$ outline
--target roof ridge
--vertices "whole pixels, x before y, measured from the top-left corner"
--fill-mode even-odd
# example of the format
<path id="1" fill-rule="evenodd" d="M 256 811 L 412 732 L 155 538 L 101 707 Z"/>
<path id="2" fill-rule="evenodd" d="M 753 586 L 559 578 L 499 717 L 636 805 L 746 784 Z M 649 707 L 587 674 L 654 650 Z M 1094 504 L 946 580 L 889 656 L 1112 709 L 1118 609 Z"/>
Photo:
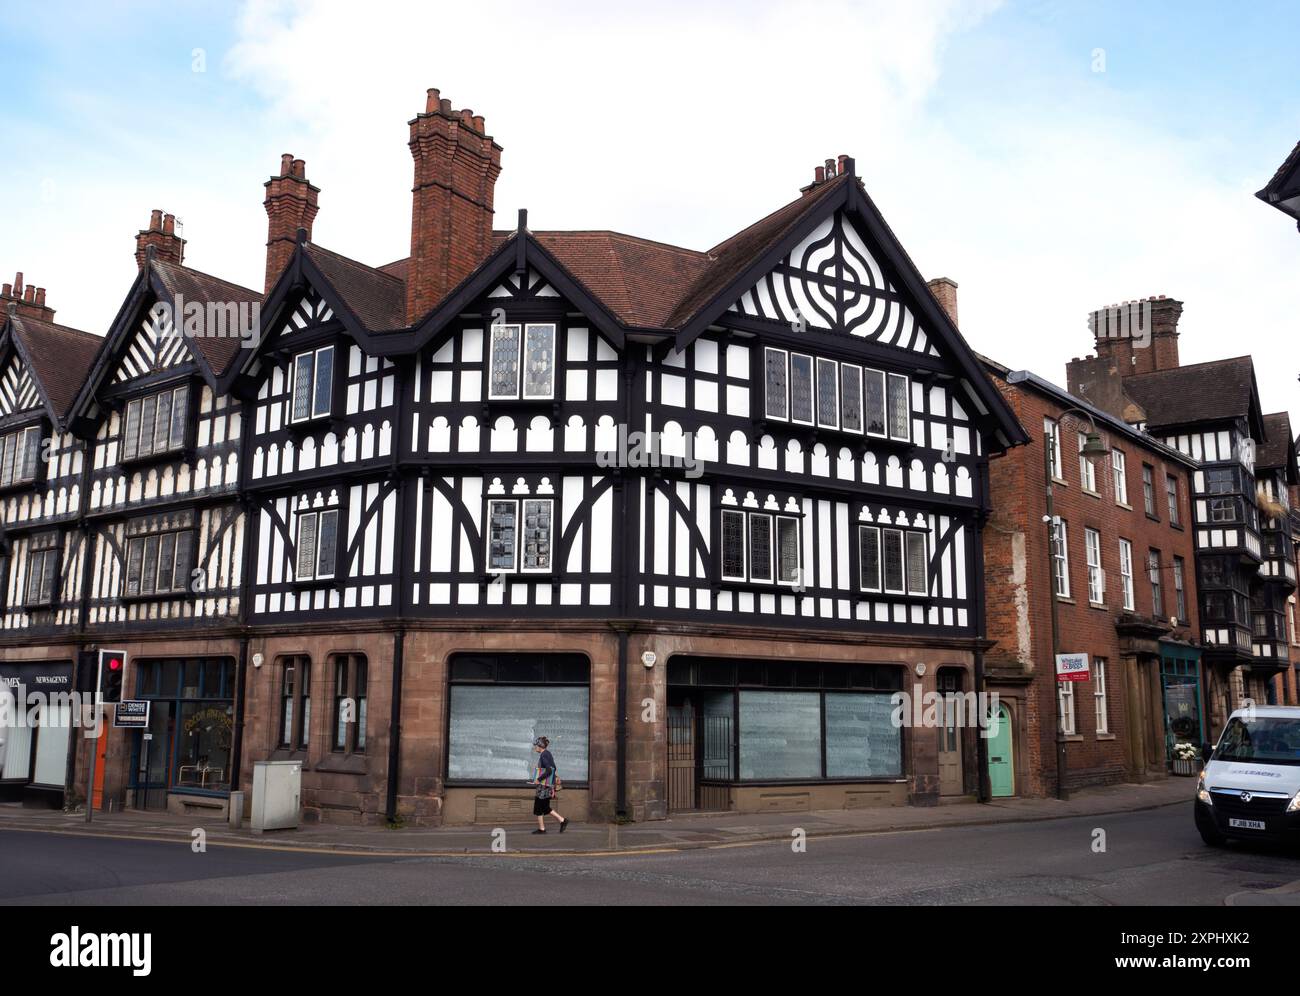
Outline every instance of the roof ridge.
<path id="1" fill-rule="evenodd" d="M 1125 375 L 1124 380 L 1130 380 L 1162 374 L 1173 373 L 1179 371 L 1220 364 L 1234 363 L 1244 361 L 1253 364 L 1253 357 L 1251 353 L 1237 356 L 1186 364 L 1159 370 L 1148 371 L 1141 373 Z"/>
<path id="2" fill-rule="evenodd" d="M 801 193 L 799 197 L 785 203 L 707 250 L 707 255 L 711 257 L 728 244 L 740 238 L 781 213 L 796 205 L 802 205 L 801 209 L 794 214 L 797 216 L 802 215 L 804 209 L 819 201 L 827 191 L 842 183 L 849 174 L 843 172 L 809 193 Z"/>
<path id="3" fill-rule="evenodd" d="M 264 294 L 253 289 L 222 277 L 182 264 L 177 264 L 155 258 L 153 261 L 154 265 L 182 271 L 198 277 L 204 278 L 253 295 L 260 299 L 264 298 Z"/>
<path id="4" fill-rule="evenodd" d="M 328 248 L 318 243 L 310 242 L 306 244 L 308 248 L 317 250 L 325 253 L 345 263 L 359 267 L 371 274 L 399 283 L 405 283 L 401 278 L 385 271 L 381 268 L 375 267 Z M 404 260 L 398 260 L 393 263 L 409 261 L 409 256 Z M 390 263 L 384 265 L 394 265 Z"/>
<path id="5" fill-rule="evenodd" d="M 97 342 L 102 342 L 104 337 L 99 335 L 59 323 L 38 318 L 28 315 L 16 314 L 12 317 L 21 323 L 31 322 L 52 328 L 62 332 L 70 333 Z"/>

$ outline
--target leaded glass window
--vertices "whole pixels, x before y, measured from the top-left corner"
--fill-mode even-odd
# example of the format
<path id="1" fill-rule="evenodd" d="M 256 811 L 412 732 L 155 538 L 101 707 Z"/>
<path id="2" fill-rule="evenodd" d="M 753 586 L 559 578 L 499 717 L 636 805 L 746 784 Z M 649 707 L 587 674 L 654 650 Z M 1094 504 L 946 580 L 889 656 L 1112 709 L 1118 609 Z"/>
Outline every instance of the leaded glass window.
<path id="1" fill-rule="evenodd" d="M 552 562 L 552 532 L 553 502 L 549 499 L 525 499 L 523 503 L 523 523 L 521 561 L 521 571 L 550 571 Z"/>
<path id="2" fill-rule="evenodd" d="M 137 448 L 141 410 L 141 402 L 137 400 L 128 403 L 126 411 L 124 434 L 122 446 L 122 460 L 134 459 L 137 454 Z"/>
<path id="3" fill-rule="evenodd" d="M 298 518 L 297 559 L 296 576 L 298 580 L 311 580 L 314 576 L 316 562 L 318 518 L 315 513 L 303 513 Z"/>
<path id="4" fill-rule="evenodd" d="M 782 516 L 777 519 L 778 582 L 784 584 L 797 584 L 800 580 L 800 557 L 799 520 L 792 517 Z"/>
<path id="5" fill-rule="evenodd" d="M 794 422 L 811 425 L 814 420 L 813 395 L 813 359 L 809 356 L 792 353 L 790 357 L 790 404 L 791 418 Z"/>
<path id="6" fill-rule="evenodd" d="M 337 566 L 339 509 L 318 510 L 298 513 L 297 558 L 295 576 L 298 581 L 326 580 L 335 576 Z"/>
<path id="7" fill-rule="evenodd" d="M 526 328 L 524 351 L 524 375 L 523 398 L 528 399 L 552 399 L 554 393 L 556 327 L 552 324 L 529 324 Z"/>
<path id="8" fill-rule="evenodd" d="M 36 427 L 29 428 L 5 435 L 0 441 L 0 486 L 6 487 L 15 484 L 34 481 L 40 457 L 41 436 L 40 429 Z"/>
<path id="9" fill-rule="evenodd" d="M 317 544 L 318 548 L 317 559 L 316 578 L 320 579 L 333 577 L 336 571 L 337 555 L 338 509 L 322 511 L 319 515 L 319 524 L 317 532 Z"/>
<path id="10" fill-rule="evenodd" d="M 488 395 L 490 399 L 516 399 L 519 395 L 519 362 L 521 329 L 519 325 L 496 324 L 491 327 L 489 389 Z"/>
<path id="11" fill-rule="evenodd" d="M 518 509 L 517 502 L 510 500 L 490 500 L 488 507 L 488 564 L 490 572 L 514 571 L 516 563 L 516 532 Z"/>
<path id="12" fill-rule="evenodd" d="M 864 420 L 866 432 L 873 435 L 884 436 L 886 432 L 885 374 L 878 370 L 867 369 L 863 371 L 864 389 Z"/>
<path id="13" fill-rule="evenodd" d="M 334 346 L 330 345 L 297 355 L 294 360 L 294 371 L 291 421 L 300 421 L 327 416 L 331 413 L 334 373 Z"/>
<path id="14" fill-rule="evenodd" d="M 859 525 L 859 558 L 860 586 L 864 591 L 877 592 L 881 591 L 880 531 L 878 527 L 873 526 Z"/>
<path id="15" fill-rule="evenodd" d="M 846 431 L 858 433 L 863 432 L 862 419 L 862 371 L 860 367 L 850 364 L 840 364 L 840 391 L 841 427 Z"/>
<path id="16" fill-rule="evenodd" d="M 750 513 L 749 518 L 750 552 L 750 578 L 755 581 L 772 581 L 772 559 L 771 538 L 772 520 L 770 515 Z"/>
<path id="17" fill-rule="evenodd" d="M 928 591 L 928 570 L 926 537 L 924 533 L 912 531 L 906 534 L 907 583 L 908 593 L 912 595 L 925 595 Z"/>
<path id="18" fill-rule="evenodd" d="M 765 417 L 784 420 L 789 418 L 789 407 L 787 365 L 787 354 L 784 350 L 765 348 Z"/>
<path id="19" fill-rule="evenodd" d="M 293 409 L 292 417 L 293 421 L 305 420 L 310 417 L 312 409 L 311 402 L 311 390 L 313 382 L 314 359 L 312 353 L 305 353 L 296 356 L 294 364 Z"/>
<path id="20" fill-rule="evenodd" d="M 146 595 L 155 593 L 157 581 L 158 547 L 159 536 L 155 535 L 146 537 L 142 541 L 144 547 L 141 586 L 141 594 Z"/>
<path id="21" fill-rule="evenodd" d="M 883 585 L 885 592 L 893 594 L 905 594 L 904 558 L 903 549 L 903 534 L 901 530 L 893 529 L 882 529 L 883 558 Z"/>
<path id="22" fill-rule="evenodd" d="M 168 449 L 172 422 L 171 414 L 172 404 L 172 396 L 170 392 L 165 392 L 158 397 L 157 404 L 157 409 L 153 439 L 153 447 L 155 451 L 162 451 Z"/>
<path id="23" fill-rule="evenodd" d="M 908 378 L 901 375 L 889 374 L 888 382 L 889 438 L 906 441 L 910 439 L 910 422 L 911 418 L 909 393 L 910 389 Z"/>
<path id="24" fill-rule="evenodd" d="M 834 429 L 839 428 L 838 407 L 838 365 L 835 361 L 819 358 L 816 361 L 817 393 L 817 421 L 819 426 Z"/>
<path id="25" fill-rule="evenodd" d="M 721 514 L 721 543 L 722 575 L 724 579 L 735 580 L 746 580 L 745 561 L 745 515 L 741 512 L 724 510 Z"/>
<path id="26" fill-rule="evenodd" d="M 58 571 L 58 549 L 60 541 L 60 533 L 45 533 L 31 537 L 27 565 L 28 572 L 26 592 L 26 604 L 33 606 L 49 606 L 53 602 Z"/>

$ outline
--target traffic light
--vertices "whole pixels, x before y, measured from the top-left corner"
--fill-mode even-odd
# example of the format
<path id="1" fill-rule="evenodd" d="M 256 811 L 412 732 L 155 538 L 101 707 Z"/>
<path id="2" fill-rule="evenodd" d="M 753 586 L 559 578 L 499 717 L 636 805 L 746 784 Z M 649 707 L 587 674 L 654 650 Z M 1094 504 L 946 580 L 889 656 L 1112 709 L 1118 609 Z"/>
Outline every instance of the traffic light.
<path id="1" fill-rule="evenodd" d="M 104 703 L 116 703 L 122 701 L 123 681 L 126 659 L 125 652 L 118 650 L 99 650 L 100 683 Z"/>
<path id="2" fill-rule="evenodd" d="M 75 692 L 85 695 L 92 695 L 97 691 L 99 659 L 97 652 L 88 650 L 78 651 Z"/>

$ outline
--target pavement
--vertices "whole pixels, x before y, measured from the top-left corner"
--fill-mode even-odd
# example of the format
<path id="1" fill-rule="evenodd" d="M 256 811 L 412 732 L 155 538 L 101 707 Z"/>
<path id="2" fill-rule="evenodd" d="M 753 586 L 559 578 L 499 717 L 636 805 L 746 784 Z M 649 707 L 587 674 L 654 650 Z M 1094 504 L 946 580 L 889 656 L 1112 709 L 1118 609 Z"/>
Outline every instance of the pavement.
<path id="1" fill-rule="evenodd" d="M 649 854 L 792 840 L 801 832 L 807 840 L 1002 824 L 1015 824 L 1136 812 L 1191 803 L 1195 781 L 1172 777 L 1144 783 L 1076 790 L 1068 801 L 1049 799 L 1005 799 L 983 804 L 965 800 L 932 807 L 901 806 L 869 809 L 749 814 L 725 813 L 676 815 L 669 819 L 622 825 L 573 821 L 564 835 L 551 820 L 546 836 L 532 834 L 533 820 L 521 824 L 399 828 L 313 824 L 255 835 L 247 825 L 234 829 L 224 822 L 198 822 L 193 818 L 153 812 L 96 813 L 88 825 L 83 814 L 0 805 L 0 830 L 140 840 L 192 842 L 200 828 L 207 846 L 395 857 L 439 857 L 500 854 L 523 856 L 545 854 L 581 856 Z"/>

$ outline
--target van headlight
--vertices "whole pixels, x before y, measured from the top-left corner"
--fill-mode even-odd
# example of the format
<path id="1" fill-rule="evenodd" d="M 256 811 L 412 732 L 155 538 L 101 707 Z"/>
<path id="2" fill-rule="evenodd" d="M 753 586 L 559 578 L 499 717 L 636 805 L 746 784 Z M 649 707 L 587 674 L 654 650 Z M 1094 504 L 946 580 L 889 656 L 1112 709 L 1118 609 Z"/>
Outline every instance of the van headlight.
<path id="1" fill-rule="evenodd" d="M 1196 795 L 1197 799 L 1207 805 L 1213 806 L 1211 795 L 1206 785 L 1206 773 L 1203 769 L 1198 779 Z M 1297 800 L 1293 799 L 1291 804 L 1293 807 L 1297 806 Z M 1300 792 L 1297 796 L 1300 797 Z"/>
<path id="2" fill-rule="evenodd" d="M 1300 812 L 1300 790 L 1291 799 L 1287 807 L 1286 812 L 1289 813 Z"/>

